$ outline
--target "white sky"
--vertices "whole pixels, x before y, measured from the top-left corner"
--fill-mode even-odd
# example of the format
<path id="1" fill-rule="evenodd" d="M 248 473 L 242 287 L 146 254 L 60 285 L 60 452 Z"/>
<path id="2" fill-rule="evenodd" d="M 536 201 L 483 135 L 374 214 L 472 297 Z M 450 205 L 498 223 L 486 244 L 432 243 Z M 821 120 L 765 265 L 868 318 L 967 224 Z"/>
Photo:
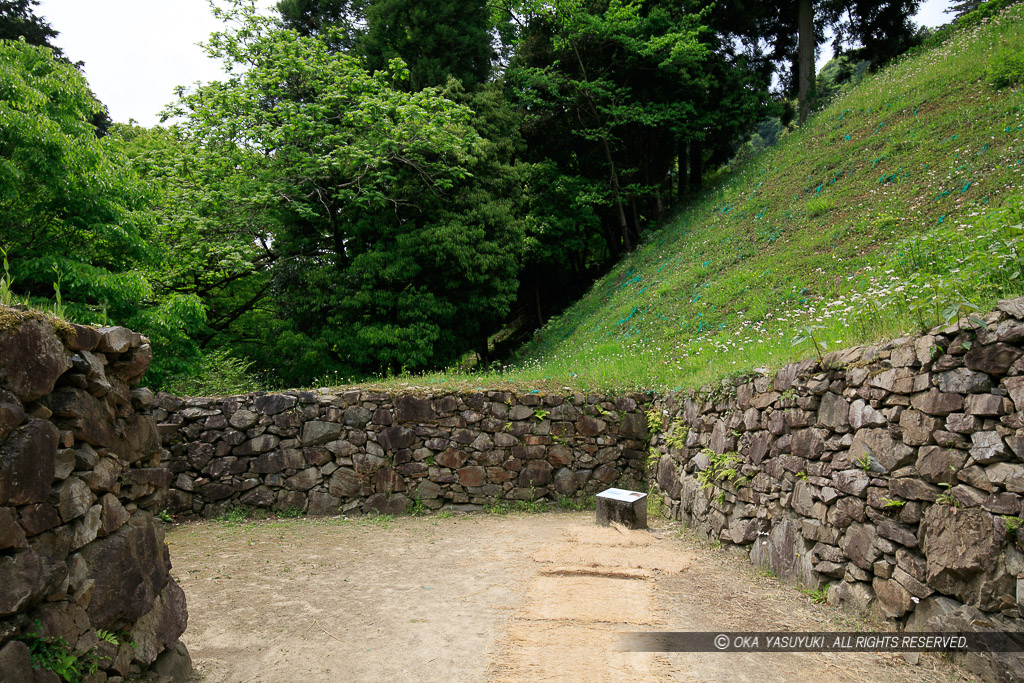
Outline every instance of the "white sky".
<path id="1" fill-rule="evenodd" d="M 54 41 L 71 61 L 85 61 L 85 72 L 91 87 L 99 99 L 107 105 L 114 120 L 124 122 L 130 118 L 147 127 L 158 123 L 160 110 L 172 100 L 174 86 L 218 79 L 222 74 L 220 64 L 208 58 L 197 44 L 221 27 L 210 12 L 207 0 L 40 0 L 36 13 L 47 20 L 60 34 Z M 924 0 L 915 22 L 934 27 L 948 22 L 953 17 L 943 12 L 953 0 Z M 258 0 L 258 5 L 268 11 L 276 4 L 275 0 Z M 830 59 L 830 50 L 823 49 L 819 66 Z"/>

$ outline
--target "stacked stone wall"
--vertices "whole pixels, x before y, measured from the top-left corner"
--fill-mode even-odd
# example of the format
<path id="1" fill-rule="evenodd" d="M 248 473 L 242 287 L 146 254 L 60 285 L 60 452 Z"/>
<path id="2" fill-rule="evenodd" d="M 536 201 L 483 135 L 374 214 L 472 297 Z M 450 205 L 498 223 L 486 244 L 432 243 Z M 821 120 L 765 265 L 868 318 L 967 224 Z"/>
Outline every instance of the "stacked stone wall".
<path id="1" fill-rule="evenodd" d="M 752 562 L 814 589 L 828 587 L 828 602 L 876 612 L 913 630 L 1024 630 L 1024 527 L 1021 523 L 1024 460 L 1024 300 L 1005 301 L 980 324 L 965 321 L 920 337 L 899 339 L 884 345 L 849 349 L 785 367 L 773 374 L 749 377 L 658 400 L 652 447 L 659 458 L 655 476 L 671 516 L 686 521 L 712 541 L 742 547 Z M 1003 680 L 1023 675 L 1020 659 L 973 656 L 967 664 L 986 677 Z"/>
<path id="2" fill-rule="evenodd" d="M 149 410 L 155 396 L 147 389 L 135 388 L 148 368 L 152 354 L 147 339 L 120 327 L 96 329 L 52 321 L 41 315 L 0 306 L 0 681 L 56 681 L 56 674 L 31 670 L 29 643 L 66 641 L 67 649 L 78 653 L 82 673 L 94 661 L 99 670 L 87 680 L 100 683 L 109 676 L 129 676 L 152 670 L 180 678 L 192 669 L 187 652 L 178 639 L 185 629 L 187 616 L 184 594 L 170 575 L 170 562 L 161 527 L 152 514 L 162 508 L 172 473 L 160 466 L 161 452 L 156 424 Z M 120 635 L 100 639 L 99 631 Z"/>
<path id="3" fill-rule="evenodd" d="M 166 450 L 165 466 L 176 474 L 170 494 L 172 511 L 212 516 L 234 506 L 303 511 L 315 515 L 376 512 L 399 515 L 415 505 L 436 509 L 446 505 L 469 511 L 497 501 L 557 500 L 594 494 L 610 486 L 644 487 L 648 439 L 645 411 L 651 398 L 643 395 L 618 397 L 489 391 L 476 393 L 424 395 L 362 391 L 317 390 L 227 397 L 182 399 L 164 394 L 157 396 L 156 411 Z"/>

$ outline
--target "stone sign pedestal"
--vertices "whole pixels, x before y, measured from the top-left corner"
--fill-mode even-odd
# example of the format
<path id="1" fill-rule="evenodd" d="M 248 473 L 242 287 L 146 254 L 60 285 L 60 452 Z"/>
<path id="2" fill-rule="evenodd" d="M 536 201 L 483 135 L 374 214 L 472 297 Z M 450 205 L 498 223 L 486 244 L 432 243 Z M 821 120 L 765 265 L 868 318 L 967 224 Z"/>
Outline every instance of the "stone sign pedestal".
<path id="1" fill-rule="evenodd" d="M 619 489 L 612 488 L 599 493 L 596 498 L 596 521 L 598 525 L 607 526 L 614 521 L 632 529 L 647 529 L 647 494 Z"/>

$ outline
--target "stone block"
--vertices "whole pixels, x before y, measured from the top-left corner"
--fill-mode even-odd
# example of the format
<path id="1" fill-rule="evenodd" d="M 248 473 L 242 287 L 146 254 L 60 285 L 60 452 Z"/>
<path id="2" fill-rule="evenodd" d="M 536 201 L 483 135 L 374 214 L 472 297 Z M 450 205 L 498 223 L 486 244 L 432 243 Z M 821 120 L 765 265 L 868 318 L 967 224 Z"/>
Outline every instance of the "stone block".
<path id="1" fill-rule="evenodd" d="M 596 495 L 596 524 L 603 526 L 607 526 L 614 522 L 621 524 L 630 529 L 647 529 L 647 494 L 619 489 L 611 488 Z"/>

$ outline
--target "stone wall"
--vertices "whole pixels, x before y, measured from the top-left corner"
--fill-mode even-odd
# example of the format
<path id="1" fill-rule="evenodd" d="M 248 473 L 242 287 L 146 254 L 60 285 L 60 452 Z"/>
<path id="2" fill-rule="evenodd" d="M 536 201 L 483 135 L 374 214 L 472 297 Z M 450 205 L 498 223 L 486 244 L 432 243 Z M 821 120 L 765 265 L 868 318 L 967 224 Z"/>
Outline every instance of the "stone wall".
<path id="1" fill-rule="evenodd" d="M 185 631 L 187 616 L 184 593 L 169 575 L 170 564 L 161 526 L 151 513 L 162 508 L 171 473 L 160 466 L 160 447 L 155 422 L 149 410 L 155 396 L 149 390 L 134 388 L 150 364 L 151 351 L 146 339 L 123 328 L 95 329 L 51 321 L 41 315 L 0 307 L 0 681 L 57 681 L 56 675 L 32 671 L 25 638 L 64 639 L 85 664 L 94 657 L 100 671 L 88 679 L 94 683 L 151 669 L 179 679 L 192 669 L 187 652 L 177 638 Z M 119 634 L 117 645 L 99 639 L 97 629 Z"/>
<path id="2" fill-rule="evenodd" d="M 659 458 L 655 478 L 673 517 L 686 521 L 712 540 L 744 548 L 753 563 L 769 567 L 781 577 L 816 589 L 828 585 L 828 602 L 872 610 L 913 630 L 970 630 L 985 628 L 1019 631 L 1024 627 L 1024 536 L 1020 522 L 1024 478 L 1024 300 L 1001 301 L 999 310 L 984 317 L 985 327 L 962 324 L 932 331 L 929 335 L 827 354 L 823 358 L 786 366 L 773 375 L 749 377 L 686 394 L 667 396 L 656 404 L 658 427 L 651 444 Z M 1021 677 L 1024 661 L 975 657 L 967 664 L 987 678 Z"/>
<path id="3" fill-rule="evenodd" d="M 166 449 L 166 465 L 175 475 L 171 494 L 171 510 L 211 516 L 237 505 L 329 515 L 352 511 L 400 514 L 416 503 L 433 510 L 448 504 L 463 510 L 480 509 L 491 501 L 552 499 L 594 494 L 610 486 L 642 487 L 649 435 L 645 415 L 649 396 L 612 397 L 491 391 L 460 394 L 417 395 L 361 391 L 318 390 L 227 397 L 179 399 L 163 393 L 157 397 L 156 412 Z"/>

